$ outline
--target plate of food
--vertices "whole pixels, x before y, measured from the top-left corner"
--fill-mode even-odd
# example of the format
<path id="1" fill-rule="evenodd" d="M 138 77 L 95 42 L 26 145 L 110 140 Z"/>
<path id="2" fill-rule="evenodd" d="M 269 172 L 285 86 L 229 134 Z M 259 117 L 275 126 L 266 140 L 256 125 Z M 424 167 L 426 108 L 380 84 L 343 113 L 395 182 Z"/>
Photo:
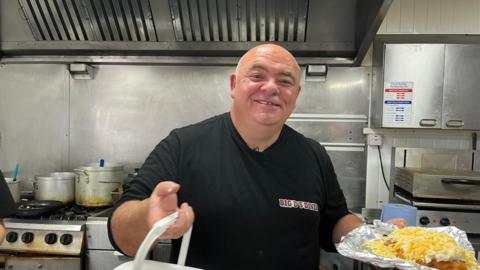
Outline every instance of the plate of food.
<path id="1" fill-rule="evenodd" d="M 375 221 L 373 225 L 364 225 L 354 230 L 344 237 L 337 245 L 337 250 L 342 255 L 380 267 L 394 267 L 407 270 L 420 269 L 425 270 L 429 269 L 450 270 L 480 270 L 480 266 L 477 262 L 473 248 L 468 239 L 465 232 L 453 226 L 425 228 L 423 227 L 407 227 L 399 229 L 393 225 Z"/>

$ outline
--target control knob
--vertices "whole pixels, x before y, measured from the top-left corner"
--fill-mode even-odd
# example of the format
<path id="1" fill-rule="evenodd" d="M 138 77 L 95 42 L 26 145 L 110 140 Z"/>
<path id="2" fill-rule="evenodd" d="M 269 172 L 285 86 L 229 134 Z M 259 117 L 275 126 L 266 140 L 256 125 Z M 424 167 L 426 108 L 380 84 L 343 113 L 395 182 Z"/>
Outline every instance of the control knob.
<path id="1" fill-rule="evenodd" d="M 443 226 L 449 226 L 451 224 L 449 219 L 445 217 L 441 219 L 440 220 L 440 224 Z"/>
<path id="2" fill-rule="evenodd" d="M 12 243 L 16 241 L 17 241 L 18 237 L 18 236 L 17 232 L 9 232 L 6 236 L 6 238 L 5 238 L 7 242 Z"/>
<path id="3" fill-rule="evenodd" d="M 49 233 L 45 235 L 45 239 L 44 239 L 47 244 L 51 245 L 57 242 L 57 235 L 54 233 Z"/>
<path id="4" fill-rule="evenodd" d="M 422 216 L 419 220 L 419 222 L 420 224 L 425 226 L 429 224 L 430 223 L 430 219 L 426 216 Z"/>
<path id="5" fill-rule="evenodd" d="M 68 245 L 72 243 L 73 241 L 73 236 L 70 234 L 63 234 L 60 238 L 60 243 L 64 245 Z"/>
<path id="6" fill-rule="evenodd" d="M 23 241 L 21 242 L 27 243 L 31 243 L 34 239 L 34 234 L 30 232 L 25 232 L 27 233 L 22 234 L 21 240 Z"/>

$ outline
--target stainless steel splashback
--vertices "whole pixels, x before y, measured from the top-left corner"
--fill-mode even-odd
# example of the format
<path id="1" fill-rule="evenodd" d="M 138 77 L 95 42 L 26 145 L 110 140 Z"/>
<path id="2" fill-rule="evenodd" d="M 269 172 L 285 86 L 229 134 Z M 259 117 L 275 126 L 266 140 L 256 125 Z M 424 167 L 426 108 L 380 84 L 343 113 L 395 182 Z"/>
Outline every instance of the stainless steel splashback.
<path id="1" fill-rule="evenodd" d="M 56 64 L 7 64 L 0 66 L 0 163 L 1 170 L 12 170 L 17 161 L 21 164 L 20 178 L 25 181 L 21 184 L 23 190 L 32 190 L 31 183 L 27 180 L 36 174 L 68 170 L 102 159 L 123 163 L 129 171 L 141 165 L 154 146 L 174 128 L 190 124 L 229 110 L 231 102 L 229 90 L 229 74 L 234 71 L 234 66 L 162 66 L 140 65 L 94 65 L 96 72 L 93 80 L 74 80 L 68 72 L 68 65 Z M 345 192 L 349 207 L 358 210 L 365 205 L 365 138 L 362 132 L 367 123 L 370 68 L 365 67 L 357 68 L 331 67 L 326 82 L 310 82 L 301 77 L 302 91 L 297 101 L 295 114 L 289 119 L 288 124 L 302 133 L 324 144 L 333 161 L 341 187 Z"/>

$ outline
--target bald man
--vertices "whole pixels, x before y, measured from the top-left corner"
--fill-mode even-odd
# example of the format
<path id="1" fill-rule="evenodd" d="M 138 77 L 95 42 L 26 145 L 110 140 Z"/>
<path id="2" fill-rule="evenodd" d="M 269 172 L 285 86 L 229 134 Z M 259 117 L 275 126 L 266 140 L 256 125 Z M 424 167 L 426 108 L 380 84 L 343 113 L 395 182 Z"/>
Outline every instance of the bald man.
<path id="1" fill-rule="evenodd" d="M 146 160 L 139 173 L 119 202 L 118 207 L 109 220 L 109 235 L 113 245 L 128 255 L 134 255 L 145 235 L 155 222 L 173 211 L 179 211 L 179 219 L 161 238 L 178 238 L 194 224 L 186 265 L 207 269 L 318 269 L 320 247 L 328 251 L 335 251 L 334 243 L 351 230 L 362 224 L 361 220 L 348 212 L 344 196 L 340 188 L 331 162 L 324 148 L 314 140 L 305 137 L 286 125 L 286 121 L 294 109 L 297 98 L 301 91 L 300 80 L 300 68 L 294 57 L 285 49 L 277 45 L 267 44 L 258 46 L 248 51 L 241 59 L 234 74 L 230 78 L 230 94 L 233 101 L 230 112 L 216 116 L 199 123 L 174 130 L 160 142 Z M 179 248 L 179 241 L 173 241 L 173 262 Z"/>

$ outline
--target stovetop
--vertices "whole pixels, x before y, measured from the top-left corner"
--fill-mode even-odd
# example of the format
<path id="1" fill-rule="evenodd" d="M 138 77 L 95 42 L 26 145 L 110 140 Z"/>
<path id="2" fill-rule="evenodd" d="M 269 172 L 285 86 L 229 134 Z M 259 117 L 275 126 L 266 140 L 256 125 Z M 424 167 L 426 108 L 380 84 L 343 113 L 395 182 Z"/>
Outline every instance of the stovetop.
<path id="1" fill-rule="evenodd" d="M 71 205 L 57 210 L 53 213 L 48 215 L 34 218 L 8 218 L 4 219 L 4 224 L 6 228 L 6 233 L 5 240 L 0 245 L 0 252 L 30 253 L 37 254 L 71 255 L 78 256 L 82 254 L 84 250 L 85 234 L 87 218 L 90 217 L 102 216 L 111 211 L 111 208 L 87 208 L 75 205 Z"/>

